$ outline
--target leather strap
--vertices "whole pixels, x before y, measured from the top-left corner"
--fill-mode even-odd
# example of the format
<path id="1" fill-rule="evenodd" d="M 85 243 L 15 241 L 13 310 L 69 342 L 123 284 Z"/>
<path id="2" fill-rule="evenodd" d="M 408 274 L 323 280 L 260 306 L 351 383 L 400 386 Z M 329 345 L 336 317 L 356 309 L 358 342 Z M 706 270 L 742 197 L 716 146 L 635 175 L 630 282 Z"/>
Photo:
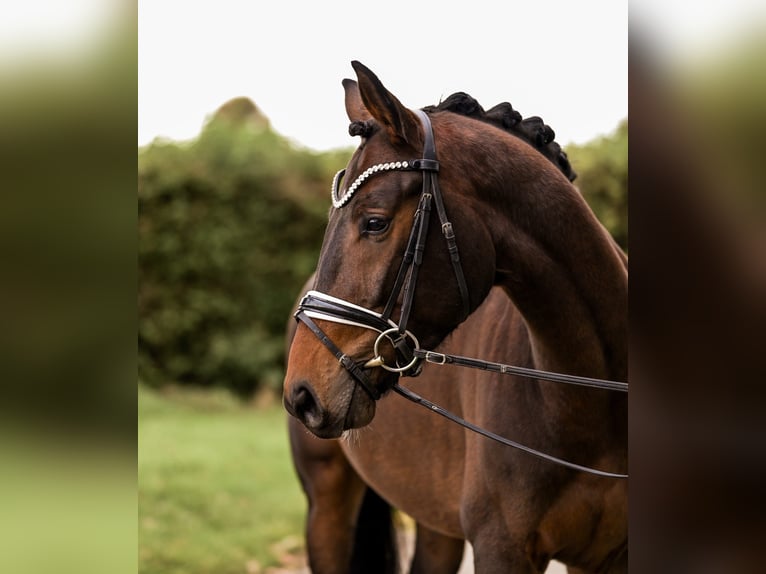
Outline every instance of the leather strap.
<path id="1" fill-rule="evenodd" d="M 415 110 L 421 120 L 424 136 L 423 159 L 410 162 L 415 167 L 423 170 L 423 183 L 420 202 L 414 218 L 413 225 L 405 252 L 396 279 L 383 313 L 384 318 L 390 318 L 394 307 L 403 289 L 402 307 L 398 324 L 401 335 L 405 332 L 411 312 L 418 275 L 426 245 L 427 235 L 430 218 L 432 200 L 435 204 L 447 246 L 463 305 L 463 314 L 461 321 L 468 316 L 470 309 L 470 302 L 467 285 L 462 268 L 453 227 L 448 219 L 437 177 L 439 163 L 436 158 L 436 151 L 432 127 L 428 115 L 421 110 Z"/>
<path id="2" fill-rule="evenodd" d="M 470 302 L 467 285 L 460 261 L 458 249 L 452 224 L 448 219 L 437 177 L 436 170 L 424 171 L 424 195 L 427 191 L 426 184 L 433 197 L 441 225 L 442 233 L 446 242 L 463 304 L 463 320 L 467 317 L 470 311 Z M 415 112 L 420 116 L 425 132 L 424 158 L 436 160 L 433 132 L 428 115 L 422 109 Z M 433 156 L 429 155 L 432 151 Z"/>
<path id="3" fill-rule="evenodd" d="M 315 322 L 304 312 L 299 310 L 295 315 L 296 319 L 302 321 L 329 350 L 333 353 L 340 363 L 362 387 L 375 402 L 382 396 L 373 385 L 360 366 L 340 350 Z"/>
<path id="4" fill-rule="evenodd" d="M 587 377 L 564 374 L 522 367 L 507 365 L 466 357 L 416 349 L 413 355 L 432 364 L 442 365 L 448 364 L 479 369 L 505 374 L 569 384 L 591 387 L 606 390 L 622 392 L 628 392 L 628 383 Z"/>
<path id="5" fill-rule="evenodd" d="M 326 315 L 381 332 L 391 329 L 395 324 L 376 314 L 365 309 L 356 307 L 341 301 L 328 299 L 327 297 L 316 296 L 313 292 L 309 292 L 303 298 L 298 306 L 299 312 L 314 312 Z"/>
<path id="6" fill-rule="evenodd" d="M 393 390 L 406 399 L 427 409 L 467 429 L 505 445 L 521 450 L 542 459 L 576 470 L 600 476 L 612 478 L 627 479 L 627 474 L 609 472 L 580 465 L 542 452 L 506 438 L 473 424 L 413 392 L 395 383 Z"/>

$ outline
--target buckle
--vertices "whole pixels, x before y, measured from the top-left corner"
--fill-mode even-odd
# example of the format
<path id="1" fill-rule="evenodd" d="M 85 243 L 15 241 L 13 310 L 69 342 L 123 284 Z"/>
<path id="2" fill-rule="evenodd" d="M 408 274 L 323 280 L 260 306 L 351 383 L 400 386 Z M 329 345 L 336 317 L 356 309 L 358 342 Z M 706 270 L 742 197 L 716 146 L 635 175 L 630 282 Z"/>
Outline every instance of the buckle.
<path id="1" fill-rule="evenodd" d="M 437 353 L 432 351 L 426 351 L 424 357 L 427 362 L 434 364 L 442 365 L 446 364 L 447 360 L 446 355 L 441 353 Z"/>

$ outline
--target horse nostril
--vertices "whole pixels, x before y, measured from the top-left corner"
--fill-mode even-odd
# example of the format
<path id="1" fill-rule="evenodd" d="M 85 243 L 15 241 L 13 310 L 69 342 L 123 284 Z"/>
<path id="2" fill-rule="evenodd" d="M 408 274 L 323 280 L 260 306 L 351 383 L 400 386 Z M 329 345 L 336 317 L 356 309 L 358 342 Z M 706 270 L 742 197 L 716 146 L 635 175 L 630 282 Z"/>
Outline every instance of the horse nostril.
<path id="1" fill-rule="evenodd" d="M 316 418 L 320 416 L 318 404 L 314 395 L 310 388 L 304 384 L 297 385 L 292 394 L 292 406 L 296 417 L 305 422 L 310 418 Z"/>

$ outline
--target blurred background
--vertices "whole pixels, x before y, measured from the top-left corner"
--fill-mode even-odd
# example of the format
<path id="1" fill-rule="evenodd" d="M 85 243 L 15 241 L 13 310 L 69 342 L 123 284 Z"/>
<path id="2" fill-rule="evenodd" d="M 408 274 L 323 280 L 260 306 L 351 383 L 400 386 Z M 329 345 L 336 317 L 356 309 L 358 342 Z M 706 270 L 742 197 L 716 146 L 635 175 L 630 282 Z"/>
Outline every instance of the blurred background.
<path id="1" fill-rule="evenodd" d="M 28 3 L 4 5 L 0 24 L 0 248 L 0 500 L 0 572 L 135 572 L 137 567 L 135 374 L 136 362 L 136 125 L 137 16 L 135 4 L 81 0 L 64 3 L 34 0 Z"/>
<path id="2" fill-rule="evenodd" d="M 233 2 L 209 5 L 217 27 L 234 29 L 226 49 L 237 49 L 235 38 L 279 31 L 272 50 L 251 56 L 272 66 L 261 73 L 238 68 L 274 86 L 303 71 L 313 82 L 291 92 L 291 111 L 278 110 L 253 86 L 233 85 L 196 105 L 190 128 L 145 128 L 136 103 L 157 84 L 168 92 L 179 68 L 212 84 L 228 60 L 201 56 L 214 46 L 204 20 L 181 42 L 185 11 L 172 4 L 176 20 L 162 20 L 170 50 L 153 80 L 140 74 L 141 28 L 138 16 L 152 12 L 134 1 L 57 3 L 37 0 L 14 6 L 0 24 L 0 146 L 3 169 L 0 217 L 0 290 L 2 397 L 0 404 L 0 540 L 0 572 L 273 572 L 300 566 L 304 503 L 289 457 L 284 414 L 278 400 L 284 363 L 284 333 L 295 296 L 315 264 L 329 207 L 329 179 L 349 158 L 354 142 L 319 144 L 307 127 L 343 110 L 339 80 L 350 75 L 349 59 L 360 58 L 397 94 L 402 58 L 388 60 L 367 48 L 378 36 L 372 19 L 339 20 L 342 4 L 305 13 L 293 2 L 294 19 L 281 20 L 265 8 L 243 28 Z M 630 5 L 630 167 L 627 112 L 593 122 L 590 136 L 566 127 L 575 110 L 552 110 L 537 91 L 566 101 L 573 85 L 597 103 L 622 98 L 603 91 L 596 56 L 561 59 L 586 38 L 604 53 L 614 41 L 627 54 L 627 4 L 595 2 L 543 13 L 512 8 L 494 18 L 486 43 L 460 45 L 461 32 L 487 25 L 486 13 L 462 14 L 466 28 L 430 30 L 381 14 L 387 25 L 437 50 L 443 66 L 456 57 L 449 90 L 430 77 L 419 82 L 427 95 L 401 96 L 407 105 L 432 105 L 455 89 L 473 93 L 486 108 L 507 99 L 524 115 L 539 115 L 554 128 L 579 176 L 575 183 L 620 244 L 628 248 L 628 179 L 630 183 L 631 314 L 635 332 L 630 381 L 643 383 L 631 396 L 632 496 L 647 503 L 634 506 L 637 571 L 748 571 L 757 541 L 763 541 L 764 415 L 764 183 L 761 165 L 765 94 L 763 10 L 744 0 L 689 8 L 674 2 L 643 2 Z M 474 80 L 501 71 L 507 80 L 500 95 L 472 90 Z M 328 33 L 345 40 L 344 52 L 316 49 L 288 57 L 305 41 L 319 47 Z M 539 76 L 519 65 L 542 44 L 552 48 Z M 340 71 L 320 80 L 310 74 L 322 59 L 332 59 Z M 320 94 L 333 96 L 335 109 L 299 107 Z M 192 96 L 197 84 L 168 100 L 161 118 Z M 597 20 L 605 34 L 582 32 Z M 483 65 L 469 65 L 471 53 L 481 54 Z M 333 121 L 336 131 L 345 134 L 346 120 Z M 552 26 L 562 20 L 573 35 Z"/>

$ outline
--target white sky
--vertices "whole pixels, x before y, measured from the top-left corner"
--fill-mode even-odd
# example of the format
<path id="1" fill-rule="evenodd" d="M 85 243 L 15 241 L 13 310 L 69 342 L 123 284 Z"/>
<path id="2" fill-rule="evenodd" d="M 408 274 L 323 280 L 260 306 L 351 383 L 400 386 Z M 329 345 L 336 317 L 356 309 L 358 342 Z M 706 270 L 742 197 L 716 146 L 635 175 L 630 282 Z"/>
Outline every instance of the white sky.
<path id="1" fill-rule="evenodd" d="M 525 116 L 539 115 L 555 129 L 560 144 L 581 143 L 612 131 L 628 113 L 627 88 L 628 4 L 626 0 L 557 0 L 524 2 L 421 0 L 355 1 L 139 0 L 138 144 L 143 146 L 157 136 L 186 140 L 197 135 L 206 117 L 231 97 L 247 96 L 255 102 L 279 133 L 302 145 L 318 150 L 356 145 L 348 135 L 341 80 L 354 75 L 349 61 L 356 59 L 367 65 L 404 104 L 414 108 L 434 103 L 456 91 L 467 91 L 486 108 L 507 100 Z M 763 12 L 763 0 L 708 0 L 702 9 L 697 1 L 637 0 L 631 3 L 631 21 L 650 31 L 659 48 L 678 54 L 713 45 L 720 34 Z"/>
<path id="2" fill-rule="evenodd" d="M 369 67 L 404 104 L 414 108 L 436 103 L 455 91 L 467 91 L 486 108 L 507 100 L 525 116 L 538 115 L 554 128 L 561 143 L 587 141 L 596 135 L 611 132 L 627 114 L 627 2 L 623 0 L 532 2 L 525 3 L 489 1 L 451 2 L 444 0 L 390 0 L 386 2 L 299 1 L 287 0 L 264 2 L 237 0 L 196 1 L 180 0 L 139 0 L 139 146 L 159 136 L 183 139 L 195 137 L 207 116 L 232 96 L 249 96 L 269 119 L 276 131 L 300 144 L 319 150 L 356 145 L 348 134 L 341 79 L 355 76 L 349 62 L 355 58 Z"/>

